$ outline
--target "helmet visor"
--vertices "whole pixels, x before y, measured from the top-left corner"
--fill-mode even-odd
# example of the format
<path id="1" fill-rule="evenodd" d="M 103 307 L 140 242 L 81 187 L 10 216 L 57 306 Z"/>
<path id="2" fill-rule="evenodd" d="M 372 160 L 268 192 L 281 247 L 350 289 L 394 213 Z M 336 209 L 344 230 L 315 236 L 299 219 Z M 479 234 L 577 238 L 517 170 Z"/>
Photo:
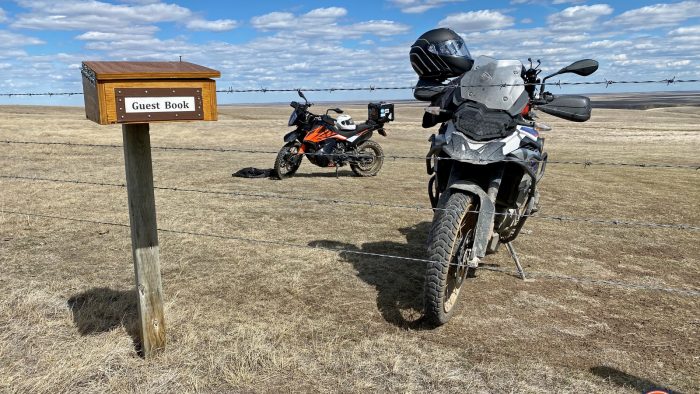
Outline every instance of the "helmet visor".
<path id="1" fill-rule="evenodd" d="M 445 56 L 462 57 L 467 57 L 471 58 L 471 56 L 466 45 L 463 40 L 449 40 L 431 44 L 428 48 L 429 51 L 437 55 Z"/>

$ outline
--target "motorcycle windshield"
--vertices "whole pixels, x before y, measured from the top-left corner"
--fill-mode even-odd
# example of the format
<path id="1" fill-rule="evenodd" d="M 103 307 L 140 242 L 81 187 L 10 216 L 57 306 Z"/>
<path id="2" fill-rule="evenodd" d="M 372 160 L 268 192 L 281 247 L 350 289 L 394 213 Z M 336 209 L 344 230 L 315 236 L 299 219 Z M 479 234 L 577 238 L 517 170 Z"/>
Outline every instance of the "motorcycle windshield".
<path id="1" fill-rule="evenodd" d="M 503 110 L 515 115 L 523 109 L 528 99 L 521 76 L 522 64 L 519 60 L 498 60 L 485 56 L 481 56 L 476 59 L 471 70 L 462 75 L 460 82 L 460 94 L 462 99 L 478 102 L 493 110 Z"/>
<path id="2" fill-rule="evenodd" d="M 288 121 L 288 126 L 294 126 L 297 120 L 298 116 L 297 111 L 295 110 L 293 110 Z"/>

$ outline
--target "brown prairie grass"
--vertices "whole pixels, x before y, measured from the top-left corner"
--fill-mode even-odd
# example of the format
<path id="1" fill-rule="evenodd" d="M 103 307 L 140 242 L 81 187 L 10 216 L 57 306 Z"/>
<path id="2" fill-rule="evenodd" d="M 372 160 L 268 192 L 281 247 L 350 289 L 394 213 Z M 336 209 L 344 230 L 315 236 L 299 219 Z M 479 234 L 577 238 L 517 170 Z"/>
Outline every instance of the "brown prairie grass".
<path id="1" fill-rule="evenodd" d="M 416 392 L 527 392 L 638 391 L 659 387 L 685 392 L 700 391 L 700 299 L 660 292 L 541 279 L 526 283 L 504 274 L 484 272 L 469 283 L 456 316 L 445 326 L 430 331 L 415 324 L 421 310 L 424 267 L 419 263 L 309 249 L 282 247 L 172 233 L 160 233 L 168 344 L 165 354 L 150 361 L 138 358 L 134 345 L 136 312 L 128 228 L 0 213 L 0 392 L 346 392 L 371 391 Z M 431 212 L 157 190 L 156 197 L 159 227 L 423 258 Z M 700 281 L 698 232 L 548 221 L 530 219 L 516 245 L 527 270 L 584 277 L 696 289 Z M 230 173 L 247 166 L 270 168 L 275 155 L 153 150 L 156 186 L 268 193 L 298 196 L 427 206 L 425 164 L 419 160 L 388 160 L 377 178 L 357 178 L 344 168 L 337 179 L 333 171 L 303 164 L 297 177 L 283 181 L 232 178 Z M 673 223 L 700 224 L 700 180 L 695 170 L 551 164 L 542 184 L 542 214 Z M 545 142 L 551 159 L 696 164 L 700 137 L 700 109 L 674 108 L 641 111 L 596 110 L 591 122 L 575 124 L 542 116 L 555 127 Z M 219 123 L 153 124 L 151 134 L 153 146 L 227 147 L 278 150 L 289 108 L 273 107 L 221 107 Z M 0 179 L 0 209 L 128 224 L 125 189 L 117 187 Z M 0 175 L 18 175 L 112 183 L 125 182 L 121 149 L 3 144 L 0 148 Z M 0 139 L 107 144 L 122 144 L 119 126 L 97 126 L 85 120 L 81 108 L 1 106 Z M 420 129 L 420 107 L 399 106 L 387 138 L 377 136 L 387 155 L 424 155 L 430 130 Z M 507 269 L 513 265 L 503 250 L 487 261 Z M 357 119 L 364 116 L 364 108 L 352 107 L 349 112 Z"/>

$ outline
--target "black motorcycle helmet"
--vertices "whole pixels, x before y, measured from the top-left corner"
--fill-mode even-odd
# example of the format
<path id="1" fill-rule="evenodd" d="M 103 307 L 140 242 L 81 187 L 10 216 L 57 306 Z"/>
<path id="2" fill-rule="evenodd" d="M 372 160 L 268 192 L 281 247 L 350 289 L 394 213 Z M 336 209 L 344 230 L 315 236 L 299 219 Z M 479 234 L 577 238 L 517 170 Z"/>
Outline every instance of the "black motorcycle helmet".
<path id="1" fill-rule="evenodd" d="M 432 79 L 437 81 L 441 81 L 458 76 L 471 69 L 474 62 L 464 41 L 459 35 L 452 30 L 447 28 L 437 28 L 429 31 L 420 36 L 412 46 L 410 52 L 410 59 L 412 67 L 421 79 Z"/>

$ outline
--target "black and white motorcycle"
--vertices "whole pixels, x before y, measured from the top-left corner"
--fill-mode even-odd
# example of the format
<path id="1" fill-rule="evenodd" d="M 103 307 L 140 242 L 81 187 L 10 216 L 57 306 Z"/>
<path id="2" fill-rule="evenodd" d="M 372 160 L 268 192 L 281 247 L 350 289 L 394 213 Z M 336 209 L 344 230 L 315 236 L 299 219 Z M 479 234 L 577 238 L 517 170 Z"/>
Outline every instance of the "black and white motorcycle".
<path id="1" fill-rule="evenodd" d="M 583 96 L 566 95 L 556 96 L 544 91 L 547 78 L 566 73 L 588 76 L 597 70 L 598 62 L 589 59 L 576 62 L 539 81 L 539 61 L 527 69 L 518 60 L 498 60 L 483 56 L 476 59 L 471 69 L 445 87 L 441 97 L 425 110 L 424 127 L 443 122 L 438 133 L 431 136 L 431 147 L 427 157 L 427 169 L 429 176 L 429 196 L 435 212 L 428 241 L 428 263 L 425 290 L 425 318 L 435 326 L 446 323 L 452 315 L 460 293 L 467 278 L 473 277 L 482 259 L 488 254 L 496 252 L 500 244 L 505 244 L 514 259 L 520 275 L 525 277 L 511 242 L 517 237 L 527 218 L 538 209 L 538 184 L 544 174 L 547 156 L 543 149 L 544 138 L 538 132 L 550 130 L 548 126 L 535 122 L 535 109 L 567 120 L 583 122 L 589 119 L 591 114 L 590 100 Z"/>

